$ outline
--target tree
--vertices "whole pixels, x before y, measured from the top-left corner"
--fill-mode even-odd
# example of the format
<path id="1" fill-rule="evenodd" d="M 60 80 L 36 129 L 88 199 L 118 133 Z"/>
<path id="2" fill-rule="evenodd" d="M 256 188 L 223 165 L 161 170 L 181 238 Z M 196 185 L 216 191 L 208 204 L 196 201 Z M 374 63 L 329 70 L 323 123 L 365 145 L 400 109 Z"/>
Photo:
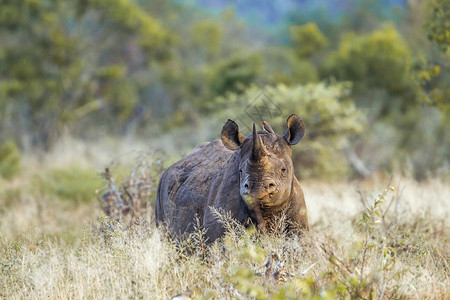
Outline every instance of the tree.
<path id="1" fill-rule="evenodd" d="M 318 53 L 325 48 L 328 44 L 328 40 L 315 23 L 310 22 L 300 26 L 294 25 L 290 27 L 290 31 L 291 39 L 296 47 L 296 51 L 299 57 L 300 58 L 305 59 L 309 58 L 313 55 Z"/>
<path id="2" fill-rule="evenodd" d="M 448 24 L 450 17 L 450 0 L 432 0 L 429 6 L 429 10 L 428 17 L 426 24 L 427 35 L 428 39 L 437 45 L 442 52 L 446 53 L 450 46 L 450 28 Z"/>
<path id="3" fill-rule="evenodd" d="M 211 88 L 216 97 L 218 95 L 223 95 L 228 92 L 242 92 L 245 87 L 246 86 L 254 82 L 261 71 L 262 65 L 261 56 L 255 53 L 251 54 L 236 53 L 227 59 L 220 62 L 214 67 L 211 73 L 210 82 Z"/>
<path id="4" fill-rule="evenodd" d="M 204 51 L 209 59 L 213 59 L 217 57 L 220 53 L 223 33 L 222 27 L 216 22 L 208 20 L 196 22 L 192 27 L 192 38 L 195 44 Z"/>
<path id="5" fill-rule="evenodd" d="M 448 24 L 450 17 L 450 0 L 431 0 L 428 5 L 428 15 L 425 23 L 426 37 L 441 51 L 441 56 L 436 59 L 427 58 L 423 55 L 418 56 L 415 61 L 413 75 L 417 81 L 419 86 L 421 99 L 427 103 L 437 107 L 445 112 L 450 111 L 450 85 L 448 72 L 441 72 L 441 69 L 445 70 L 449 68 L 448 59 L 450 55 L 450 28 Z M 435 63 L 430 63 L 431 59 Z"/>
<path id="6" fill-rule="evenodd" d="M 112 112 L 121 119 L 126 118 L 126 114 L 131 112 L 137 101 L 137 87 L 129 79 L 129 68 L 123 58 L 126 48 L 136 48 L 140 54 L 136 56 L 144 62 L 148 62 L 164 58 L 168 52 L 166 47 L 170 40 L 170 35 L 158 22 L 130 0 L 83 0 L 71 1 L 51 0 L 47 1 L 17 0 L 12 1 L 0 0 L 0 75 L 0 128 L 2 141 L 11 138 L 23 143 L 23 137 L 28 135 L 32 145 L 38 145 L 48 149 L 56 140 L 64 127 L 69 125 L 87 114 L 100 110 Z"/>
<path id="7" fill-rule="evenodd" d="M 356 89 L 363 90 L 370 88 L 382 88 L 394 93 L 400 92 L 404 91 L 407 86 L 408 79 L 408 73 L 411 55 L 408 47 L 394 27 L 387 26 L 382 29 L 364 35 L 346 34 L 343 38 L 336 52 L 331 53 L 325 66 L 328 76 L 333 76 L 340 80 L 348 80 L 356 83 Z"/>

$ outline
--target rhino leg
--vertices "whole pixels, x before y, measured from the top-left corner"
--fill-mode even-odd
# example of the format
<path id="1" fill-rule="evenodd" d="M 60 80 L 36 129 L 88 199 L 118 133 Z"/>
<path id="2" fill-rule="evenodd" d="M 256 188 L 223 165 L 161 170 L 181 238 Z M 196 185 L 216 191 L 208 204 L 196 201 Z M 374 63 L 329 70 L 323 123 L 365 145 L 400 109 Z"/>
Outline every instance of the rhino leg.
<path id="1" fill-rule="evenodd" d="M 208 208 L 206 214 L 205 212 L 204 225 L 206 238 L 208 243 L 212 243 L 216 240 L 224 235 L 225 231 L 225 229 L 223 225 L 219 220 L 218 216 Z"/>

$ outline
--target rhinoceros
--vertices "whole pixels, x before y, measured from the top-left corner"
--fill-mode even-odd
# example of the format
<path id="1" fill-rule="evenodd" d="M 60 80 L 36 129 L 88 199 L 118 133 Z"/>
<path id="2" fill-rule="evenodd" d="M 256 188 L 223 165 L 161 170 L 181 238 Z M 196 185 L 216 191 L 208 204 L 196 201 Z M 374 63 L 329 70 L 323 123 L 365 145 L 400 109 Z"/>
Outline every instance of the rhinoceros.
<path id="1" fill-rule="evenodd" d="M 247 137 L 240 133 L 238 125 L 229 119 L 223 127 L 220 140 L 202 143 L 186 156 L 166 169 L 158 184 L 155 206 L 156 225 L 166 224 L 170 236 L 181 238 L 192 232 L 199 226 L 203 227 L 208 242 L 212 242 L 224 235 L 225 229 L 216 212 L 228 212 L 237 221 L 242 224 L 253 224 L 263 229 L 278 216 L 284 213 L 288 232 L 298 234 L 309 229 L 306 206 L 302 189 L 294 173 L 291 146 L 296 144 L 303 138 L 305 131 L 304 123 L 297 115 L 291 114 L 286 121 L 287 130 L 283 136 L 276 134 L 271 130 L 257 131 L 253 123 L 253 133 Z"/>

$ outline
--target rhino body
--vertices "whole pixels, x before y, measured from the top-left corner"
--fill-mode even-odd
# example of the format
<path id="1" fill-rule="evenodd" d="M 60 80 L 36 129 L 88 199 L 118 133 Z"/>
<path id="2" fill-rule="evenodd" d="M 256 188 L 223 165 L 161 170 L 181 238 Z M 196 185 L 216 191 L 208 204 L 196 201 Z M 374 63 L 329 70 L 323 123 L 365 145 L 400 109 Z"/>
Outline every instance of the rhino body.
<path id="1" fill-rule="evenodd" d="M 204 228 L 208 241 L 212 242 L 221 237 L 225 231 L 215 211 L 231 213 L 232 217 L 242 224 L 254 224 L 264 230 L 273 218 L 284 213 L 288 222 L 287 230 L 296 234 L 308 229 L 306 206 L 302 190 L 294 172 L 291 157 L 291 145 L 295 144 L 303 137 L 305 129 L 302 121 L 294 114 L 288 118 L 286 132 L 283 137 L 267 130 L 257 132 L 253 125 L 253 133 L 246 138 L 240 132 L 236 123 L 230 120 L 223 126 L 221 140 L 201 144 L 185 157 L 168 168 L 163 174 L 158 185 L 155 206 L 156 225 L 165 224 L 171 236 L 180 238 L 194 231 L 196 225 Z"/>

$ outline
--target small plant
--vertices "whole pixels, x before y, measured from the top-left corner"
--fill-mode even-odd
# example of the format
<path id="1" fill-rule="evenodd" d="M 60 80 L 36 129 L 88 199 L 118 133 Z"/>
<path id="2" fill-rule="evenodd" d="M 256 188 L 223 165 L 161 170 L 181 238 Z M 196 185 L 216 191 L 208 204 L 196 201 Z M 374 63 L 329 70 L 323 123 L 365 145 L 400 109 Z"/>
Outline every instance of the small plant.
<path id="1" fill-rule="evenodd" d="M 129 215 L 130 223 L 135 221 L 151 212 L 151 208 L 155 197 L 157 185 L 157 181 L 160 177 L 163 171 L 163 159 L 157 154 L 153 153 L 150 160 L 150 156 L 142 155 L 138 157 L 138 163 L 136 167 L 132 169 L 129 175 L 121 183 L 117 184 L 115 179 L 109 167 L 106 167 L 104 172 L 101 175 L 107 183 L 106 187 L 98 192 L 106 190 L 102 195 L 100 199 L 102 207 L 105 213 L 112 220 L 121 221 Z"/>
<path id="2" fill-rule="evenodd" d="M 0 176 L 7 179 L 10 179 L 17 175 L 20 170 L 21 156 L 17 147 L 15 143 L 10 141 L 2 144 L 0 144 Z"/>
<path id="3" fill-rule="evenodd" d="M 388 222 L 388 213 L 393 203 L 398 200 L 398 194 L 393 195 L 389 200 L 389 195 L 398 189 L 394 186 L 389 184 L 385 190 L 375 198 L 372 204 L 368 203 L 364 198 L 360 191 L 361 201 L 365 207 L 360 217 L 354 222 L 355 236 L 348 255 L 346 259 L 339 258 L 331 248 L 323 243 L 318 246 L 325 254 L 333 267 L 337 272 L 325 272 L 324 275 L 330 282 L 330 288 L 342 296 L 347 295 L 359 298 L 367 298 L 400 297 L 397 293 L 399 286 L 392 287 L 388 290 L 386 289 L 387 283 L 395 277 L 398 281 L 403 275 L 403 269 L 393 271 L 396 260 L 396 255 L 397 249 L 394 247 L 389 234 L 389 230 L 396 224 L 394 219 Z M 385 206 L 387 200 L 389 203 Z"/>
<path id="4" fill-rule="evenodd" d="M 362 214 L 361 220 L 356 223 L 356 227 L 364 234 L 363 258 L 360 272 L 362 277 L 364 274 L 364 269 L 365 265 L 366 253 L 368 250 L 373 248 L 381 254 L 383 258 L 382 265 L 382 270 L 389 270 L 395 262 L 395 251 L 396 250 L 386 244 L 388 230 L 394 224 L 392 223 L 388 224 L 386 220 L 389 209 L 396 198 L 395 196 L 392 197 L 389 204 L 384 211 L 383 205 L 387 200 L 388 194 L 397 190 L 395 186 L 389 185 L 382 194 L 379 194 L 375 199 L 373 205 L 367 205 L 365 210 Z"/>

